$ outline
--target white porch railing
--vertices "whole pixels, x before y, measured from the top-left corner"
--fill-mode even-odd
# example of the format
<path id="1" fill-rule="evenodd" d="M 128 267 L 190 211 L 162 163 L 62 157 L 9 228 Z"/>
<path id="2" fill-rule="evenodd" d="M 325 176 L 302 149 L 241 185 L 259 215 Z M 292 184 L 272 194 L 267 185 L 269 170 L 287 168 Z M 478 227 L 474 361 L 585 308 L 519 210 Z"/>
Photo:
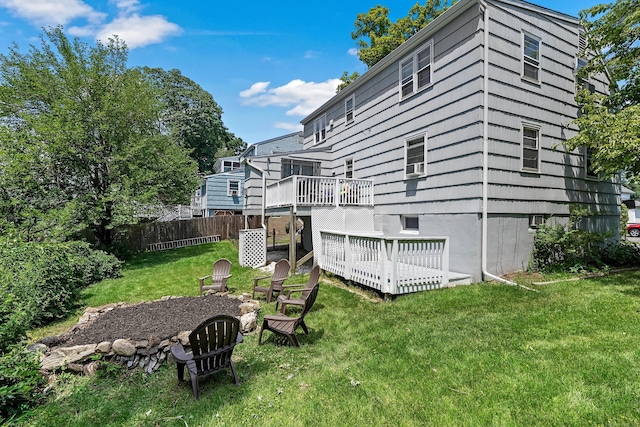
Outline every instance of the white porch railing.
<path id="1" fill-rule="evenodd" d="M 334 205 L 373 206 L 373 180 L 303 176 L 294 175 L 266 186 L 266 208 L 293 206 L 295 213 L 298 206 L 329 206 Z"/>
<path id="2" fill-rule="evenodd" d="M 392 238 L 381 236 L 328 231 L 321 231 L 321 251 L 319 255 L 319 263 L 322 269 L 333 273 L 386 294 L 401 294 L 447 287 L 449 283 L 449 237 L 411 238 L 406 237 Z"/>

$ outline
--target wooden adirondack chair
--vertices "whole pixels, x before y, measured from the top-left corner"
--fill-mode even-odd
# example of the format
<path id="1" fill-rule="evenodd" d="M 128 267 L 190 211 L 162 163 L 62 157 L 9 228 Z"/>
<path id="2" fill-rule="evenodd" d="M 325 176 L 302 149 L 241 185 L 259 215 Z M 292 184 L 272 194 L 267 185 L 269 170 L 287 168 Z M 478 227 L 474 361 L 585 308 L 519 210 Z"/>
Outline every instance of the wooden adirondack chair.
<path id="1" fill-rule="evenodd" d="M 199 278 L 200 294 L 201 297 L 206 290 L 215 290 L 223 293 L 226 289 L 226 285 L 227 279 L 231 277 L 230 271 L 232 264 L 228 259 L 222 258 L 213 263 L 212 274 Z M 205 282 L 207 278 L 211 278 L 211 285 L 206 285 Z"/>
<path id="2" fill-rule="evenodd" d="M 277 334 L 286 336 L 294 347 L 299 347 L 299 344 L 295 334 L 296 329 L 301 326 L 305 333 L 308 334 L 308 329 L 303 319 L 312 307 L 316 299 L 319 287 L 320 286 L 316 284 L 305 300 L 302 312 L 299 317 L 290 317 L 282 314 L 278 315 L 265 315 L 259 336 L 259 340 L 258 345 L 261 345 L 262 334 L 266 329 Z"/>
<path id="3" fill-rule="evenodd" d="M 301 284 L 283 285 L 283 290 L 277 298 L 276 303 L 276 310 L 278 309 L 278 305 L 281 304 L 281 313 L 284 314 L 286 310 L 286 305 L 296 305 L 302 307 L 310 292 L 318 283 L 320 275 L 320 267 L 316 265 L 311 271 L 307 284 L 303 288 Z M 297 292 L 301 293 L 299 298 L 293 298 L 292 295 Z"/>
<path id="4" fill-rule="evenodd" d="M 275 266 L 273 276 L 267 276 L 256 278 L 254 280 L 254 284 L 252 297 L 255 297 L 255 292 L 266 293 L 266 302 L 270 303 L 272 297 L 274 292 L 282 293 L 283 283 L 288 276 L 290 267 L 289 261 L 285 259 L 280 259 Z M 270 279 L 270 286 L 259 286 L 259 281 L 260 281 L 265 279 Z"/>
<path id="5" fill-rule="evenodd" d="M 171 347 L 171 351 L 177 362 L 178 383 L 183 382 L 184 367 L 187 367 L 191 379 L 193 395 L 196 401 L 199 397 L 199 379 L 217 372 L 223 369 L 230 368 L 234 377 L 235 384 L 239 383 L 234 364 L 231 358 L 235 345 L 243 342 L 243 338 L 240 332 L 240 321 L 235 317 L 224 315 L 217 315 L 203 322 L 189 335 L 191 353 L 187 354 L 181 344 Z"/>

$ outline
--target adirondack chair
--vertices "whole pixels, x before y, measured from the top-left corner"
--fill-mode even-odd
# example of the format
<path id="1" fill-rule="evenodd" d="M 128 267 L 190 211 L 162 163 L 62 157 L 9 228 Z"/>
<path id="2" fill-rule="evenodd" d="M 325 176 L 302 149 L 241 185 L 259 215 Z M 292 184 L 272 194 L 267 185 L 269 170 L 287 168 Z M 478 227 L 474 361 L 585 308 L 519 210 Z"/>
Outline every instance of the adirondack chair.
<path id="1" fill-rule="evenodd" d="M 283 283 L 288 276 L 290 267 L 289 261 L 285 259 L 280 259 L 275 266 L 273 276 L 267 276 L 256 278 L 254 280 L 254 284 L 252 297 L 255 297 L 256 292 L 265 293 L 266 295 L 266 302 L 270 303 L 272 297 L 274 292 L 282 293 Z M 270 286 L 259 286 L 259 282 L 266 279 L 270 279 Z"/>
<path id="2" fill-rule="evenodd" d="M 312 307 L 316 299 L 319 287 L 320 286 L 316 284 L 307 297 L 304 303 L 303 309 L 301 313 L 298 317 L 290 317 L 283 314 L 275 315 L 265 315 L 260 332 L 258 345 L 261 345 L 261 341 L 262 335 L 265 330 L 271 331 L 277 334 L 286 336 L 294 347 L 299 347 L 299 344 L 295 334 L 296 329 L 301 326 L 305 333 L 308 334 L 308 329 L 303 319 Z"/>
<path id="3" fill-rule="evenodd" d="M 212 274 L 199 278 L 200 294 L 201 297 L 206 290 L 215 290 L 223 293 L 226 289 L 226 285 L 227 279 L 231 277 L 230 271 L 232 264 L 228 259 L 222 258 L 213 263 Z M 209 278 L 211 278 L 211 285 L 206 285 L 205 282 Z"/>
<path id="4" fill-rule="evenodd" d="M 235 345 L 243 342 L 243 338 L 240 332 L 240 321 L 235 317 L 224 315 L 217 315 L 203 322 L 188 336 L 191 349 L 191 353 L 187 354 L 181 344 L 171 347 L 171 351 L 177 362 L 178 383 L 183 382 L 184 366 L 188 369 L 191 380 L 194 399 L 199 400 L 199 379 L 210 375 L 226 368 L 230 368 L 235 380 L 235 384 L 239 384 L 234 364 L 231 358 Z"/>
<path id="5" fill-rule="evenodd" d="M 307 284 L 303 288 L 301 284 L 283 285 L 283 290 L 277 298 L 276 303 L 276 310 L 278 309 L 278 305 L 281 304 L 281 313 L 284 314 L 286 310 L 286 305 L 295 305 L 303 307 L 306 299 L 311 291 L 319 281 L 320 273 L 320 267 L 316 265 L 311 271 Z M 297 292 L 301 293 L 299 298 L 292 297 L 292 294 Z"/>

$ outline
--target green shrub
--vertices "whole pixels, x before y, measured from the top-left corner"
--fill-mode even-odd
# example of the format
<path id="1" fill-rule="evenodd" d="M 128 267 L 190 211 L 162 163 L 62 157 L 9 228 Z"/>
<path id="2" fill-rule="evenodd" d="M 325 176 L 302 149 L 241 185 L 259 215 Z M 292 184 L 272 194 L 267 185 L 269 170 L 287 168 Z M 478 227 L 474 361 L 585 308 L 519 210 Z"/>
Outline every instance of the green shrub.
<path id="1" fill-rule="evenodd" d="M 640 265 L 640 249 L 632 243 L 623 241 L 617 242 L 607 242 L 611 237 L 611 233 L 599 233 L 589 232 L 576 228 L 583 216 L 583 212 L 572 215 L 567 225 L 557 225 L 545 224 L 540 226 L 535 235 L 531 262 L 528 268 L 538 271 L 563 271 L 576 272 L 600 270 L 612 267 L 628 267 Z"/>
<path id="2" fill-rule="evenodd" d="M 90 249 L 89 245 L 82 242 L 49 243 L 0 241 L 0 353 L 9 345 L 21 339 L 29 328 L 44 324 L 54 319 L 67 315 L 75 303 L 81 289 L 104 278 L 117 276 L 120 263 L 116 258 L 104 252 Z"/>
<path id="3" fill-rule="evenodd" d="M 37 352 L 25 352 L 17 347 L 12 347 L 3 354 L 0 354 L 0 424 L 10 421 L 19 421 L 20 415 L 37 404 L 43 396 L 42 391 L 47 380 L 39 374 L 39 356 Z"/>

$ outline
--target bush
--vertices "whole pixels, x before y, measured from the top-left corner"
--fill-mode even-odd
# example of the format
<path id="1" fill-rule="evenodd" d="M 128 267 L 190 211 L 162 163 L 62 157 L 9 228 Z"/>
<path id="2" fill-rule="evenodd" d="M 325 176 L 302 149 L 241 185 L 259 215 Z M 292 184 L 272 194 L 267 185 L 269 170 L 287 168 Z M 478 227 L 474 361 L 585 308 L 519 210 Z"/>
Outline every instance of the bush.
<path id="1" fill-rule="evenodd" d="M 563 271 L 576 272 L 600 270 L 612 267 L 625 267 L 640 266 L 640 249 L 632 243 L 623 241 L 610 243 L 606 242 L 611 236 L 605 233 L 593 233 L 578 229 L 574 226 L 580 218 L 572 218 L 567 225 L 542 225 L 536 232 L 531 260 L 529 268 L 536 271 Z"/>
<path id="2" fill-rule="evenodd" d="M 116 258 L 104 252 L 91 250 L 88 244 L 81 242 L 53 243 L 21 242 L 5 242 L 0 242 L 0 353 L 9 345 L 17 342 L 24 337 L 28 329 L 67 315 L 77 301 L 80 290 L 90 284 L 105 278 L 117 276 L 120 263 Z"/>
<path id="3" fill-rule="evenodd" d="M 18 421 L 19 416 L 39 402 L 43 396 L 42 391 L 47 380 L 39 374 L 39 354 L 35 352 L 25 352 L 16 347 L 11 347 L 11 349 L 0 356 L 0 424 L 10 421 Z"/>

